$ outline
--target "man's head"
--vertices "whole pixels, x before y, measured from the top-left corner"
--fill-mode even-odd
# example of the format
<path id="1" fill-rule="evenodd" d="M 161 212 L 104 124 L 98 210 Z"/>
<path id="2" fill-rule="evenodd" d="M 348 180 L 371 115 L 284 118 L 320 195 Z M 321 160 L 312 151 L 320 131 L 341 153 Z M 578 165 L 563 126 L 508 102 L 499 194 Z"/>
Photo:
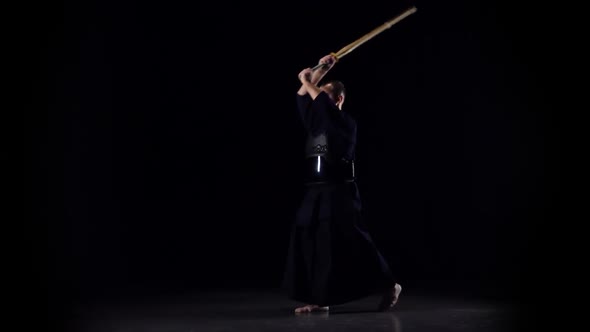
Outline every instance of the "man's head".
<path id="1" fill-rule="evenodd" d="M 333 80 L 325 83 L 320 86 L 321 90 L 326 92 L 335 103 L 339 109 L 341 109 L 345 98 L 346 91 L 343 83 L 337 80 Z"/>

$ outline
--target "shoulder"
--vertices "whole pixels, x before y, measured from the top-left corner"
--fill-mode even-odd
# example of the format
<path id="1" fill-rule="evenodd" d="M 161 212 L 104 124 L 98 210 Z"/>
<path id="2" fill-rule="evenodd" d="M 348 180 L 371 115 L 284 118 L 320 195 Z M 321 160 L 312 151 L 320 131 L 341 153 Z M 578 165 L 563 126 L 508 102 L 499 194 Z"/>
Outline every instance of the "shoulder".
<path id="1" fill-rule="evenodd" d="M 350 113 L 346 111 L 342 111 L 344 119 L 352 126 L 356 128 L 357 124 L 356 120 Z"/>
<path id="2" fill-rule="evenodd" d="M 333 101 L 325 91 L 320 91 L 320 92 L 315 99 L 315 101 L 327 103 L 335 105 Z"/>

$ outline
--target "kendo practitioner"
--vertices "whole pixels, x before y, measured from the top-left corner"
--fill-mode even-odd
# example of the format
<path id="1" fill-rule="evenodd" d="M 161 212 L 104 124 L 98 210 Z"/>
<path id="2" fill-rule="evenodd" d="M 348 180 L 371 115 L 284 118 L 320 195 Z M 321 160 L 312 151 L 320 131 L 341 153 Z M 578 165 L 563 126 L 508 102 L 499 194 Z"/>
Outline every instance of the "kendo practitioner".
<path id="1" fill-rule="evenodd" d="M 336 62 L 334 55 L 325 55 L 318 63 L 323 65 L 315 70 L 308 68 L 302 70 L 298 75 L 301 85 L 296 96 L 296 103 L 307 137 L 305 147 L 304 194 L 292 226 L 282 285 L 291 299 L 305 305 L 295 308 L 295 314 L 329 310 L 329 306 L 341 304 L 363 298 L 373 294 L 383 294 L 376 310 L 383 311 L 394 306 L 397 302 L 401 289 L 387 263 L 376 247 L 361 216 L 361 202 L 355 176 L 354 168 L 357 127 L 355 120 L 342 109 L 346 94 L 342 81 L 333 80 L 317 85 Z"/>

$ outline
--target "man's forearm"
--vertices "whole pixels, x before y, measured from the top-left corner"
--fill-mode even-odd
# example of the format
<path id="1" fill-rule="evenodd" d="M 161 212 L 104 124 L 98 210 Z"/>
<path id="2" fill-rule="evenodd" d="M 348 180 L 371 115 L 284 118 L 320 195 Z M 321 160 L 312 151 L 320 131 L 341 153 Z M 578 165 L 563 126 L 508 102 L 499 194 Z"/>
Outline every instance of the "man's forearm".
<path id="1" fill-rule="evenodd" d="M 329 70 L 329 68 L 326 64 L 326 66 L 323 66 L 314 71 L 313 72 L 311 78 L 311 83 L 314 83 L 312 84 L 317 85 L 320 81 L 326 74 Z"/>
<path id="2" fill-rule="evenodd" d="M 314 101 L 317 96 L 318 96 L 321 91 L 321 90 L 318 86 L 313 83 L 309 81 L 303 81 L 300 90 L 303 89 L 307 92 Z"/>
<path id="3" fill-rule="evenodd" d="M 313 72 L 310 81 L 311 84 L 317 87 L 317 83 L 324 77 L 329 70 L 330 69 L 325 69 L 325 67 L 321 67 Z M 308 93 L 308 89 L 305 85 L 303 83 L 297 93 L 300 95 L 304 95 Z M 315 96 L 311 98 L 315 99 Z"/>
<path id="4" fill-rule="evenodd" d="M 302 84 L 298 91 L 297 90 L 297 94 L 303 96 L 307 94 L 307 90 L 305 86 L 305 85 Z"/>

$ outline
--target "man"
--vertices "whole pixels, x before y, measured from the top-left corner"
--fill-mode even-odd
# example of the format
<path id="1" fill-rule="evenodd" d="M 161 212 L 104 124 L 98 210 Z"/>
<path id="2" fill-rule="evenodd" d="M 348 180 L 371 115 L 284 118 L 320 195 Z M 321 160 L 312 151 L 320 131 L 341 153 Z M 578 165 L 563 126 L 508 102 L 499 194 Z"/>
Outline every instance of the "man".
<path id="1" fill-rule="evenodd" d="M 292 229 L 283 283 L 291 299 L 307 304 L 294 310 L 298 313 L 329 310 L 329 306 L 352 301 L 379 292 L 385 292 L 377 308 L 381 311 L 388 309 L 396 303 L 402 288 L 395 281 L 388 265 L 376 248 L 361 217 L 361 203 L 354 173 L 354 164 L 357 127 L 355 120 L 342 109 L 346 94 L 344 85 L 335 79 L 320 86 L 316 85 L 336 63 L 336 58 L 329 54 L 318 61 L 322 66 L 316 70 L 306 68 L 299 73 L 300 87 L 297 93 L 297 104 L 303 125 L 307 133 L 306 148 L 305 193 Z"/>

